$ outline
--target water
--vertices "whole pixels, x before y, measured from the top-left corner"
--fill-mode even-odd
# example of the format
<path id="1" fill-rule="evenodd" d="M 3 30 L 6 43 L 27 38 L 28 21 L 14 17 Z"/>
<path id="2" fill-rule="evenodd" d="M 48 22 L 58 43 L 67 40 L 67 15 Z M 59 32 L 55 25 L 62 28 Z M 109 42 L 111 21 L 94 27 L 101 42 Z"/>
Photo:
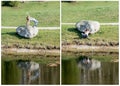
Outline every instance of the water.
<path id="1" fill-rule="evenodd" d="M 107 54 L 99 56 L 100 55 L 94 56 L 89 56 L 73 54 L 71 55 L 61 55 L 63 56 L 62 63 L 62 84 L 118 84 L 119 82 L 118 77 L 119 79 L 119 73 L 118 62 L 114 62 L 112 59 L 114 58 L 118 58 L 118 56 L 116 57 L 116 55 L 110 55 L 108 56 Z M 14 56 L 13 60 L 11 55 L 10 58 L 8 55 L 6 56 L 7 55 L 3 56 L 2 54 L 2 84 L 36 84 L 34 85 L 43 84 L 60 84 L 60 66 L 61 65 L 52 63 L 53 60 L 57 61 L 58 60 L 55 56 L 55 58 L 43 57 L 37 56 L 35 59 L 35 56 L 27 56 L 31 58 L 29 58 L 26 60 L 22 60 L 22 58 L 27 58 L 27 57 L 23 55 L 25 57 Z M 43 62 L 41 62 L 41 59 L 43 59 Z M 50 59 L 49 60 L 45 60 L 48 59 Z M 53 64 L 48 64 L 51 63 Z M 50 60 L 50 62 L 48 61 Z M 47 62 L 49 63 L 46 63 Z"/>
<path id="2" fill-rule="evenodd" d="M 118 64 L 119 66 L 118 62 L 104 61 L 96 60 L 98 59 L 89 58 L 86 56 L 80 56 L 76 57 L 67 59 L 63 59 L 62 62 L 62 84 L 90 84 L 88 85 L 93 84 L 118 84 L 119 82 L 119 73 Z M 63 56 L 64 58 L 69 56 Z M 87 59 L 87 60 L 85 59 L 86 57 Z"/>
<path id="3" fill-rule="evenodd" d="M 60 68 L 58 64 L 57 65 L 53 64 L 48 64 L 40 63 L 30 60 L 2 60 L 2 84 L 35 84 L 33 85 L 40 84 L 60 84 Z"/>

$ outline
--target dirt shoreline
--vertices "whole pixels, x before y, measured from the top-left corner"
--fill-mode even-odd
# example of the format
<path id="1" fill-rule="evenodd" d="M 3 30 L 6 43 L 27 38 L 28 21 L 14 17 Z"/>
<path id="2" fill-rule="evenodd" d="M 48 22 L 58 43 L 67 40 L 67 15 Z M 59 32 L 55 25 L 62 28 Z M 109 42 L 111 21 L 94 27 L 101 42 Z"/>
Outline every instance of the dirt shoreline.
<path id="1" fill-rule="evenodd" d="M 29 54 L 35 55 L 33 54 L 37 55 L 36 54 L 44 56 L 48 56 L 46 55 L 51 56 L 60 56 L 60 50 L 56 49 L 49 50 L 39 49 L 33 49 L 19 48 L 3 48 L 1 49 L 2 53 L 9 54 L 27 54 L 31 55 Z"/>
<path id="2" fill-rule="evenodd" d="M 104 53 L 107 52 L 117 52 L 118 54 L 119 50 L 119 46 L 96 46 L 82 45 L 62 45 L 62 52 L 101 52 L 99 53 L 104 52 Z M 13 47 L 7 48 L 2 47 L 1 51 L 4 53 L 9 53 L 7 54 L 12 53 L 10 54 L 15 53 L 22 53 L 26 54 L 24 53 L 29 54 L 38 54 L 43 55 L 47 54 L 48 55 L 53 55 L 51 54 L 56 55 L 60 55 L 60 49 L 34 49 L 20 48 L 13 48 L 15 47 L 11 48 Z"/>
<path id="3" fill-rule="evenodd" d="M 96 46 L 82 45 L 63 45 L 62 47 L 62 51 L 65 52 L 97 52 L 102 53 L 113 52 L 118 53 L 119 51 L 119 46 Z"/>

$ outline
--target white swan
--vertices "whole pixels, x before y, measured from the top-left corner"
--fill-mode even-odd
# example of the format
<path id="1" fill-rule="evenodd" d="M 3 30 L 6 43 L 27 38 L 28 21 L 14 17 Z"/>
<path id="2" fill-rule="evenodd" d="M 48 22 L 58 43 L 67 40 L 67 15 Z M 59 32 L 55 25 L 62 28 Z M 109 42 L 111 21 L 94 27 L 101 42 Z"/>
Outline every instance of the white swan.
<path id="1" fill-rule="evenodd" d="M 75 27 L 79 30 L 77 31 L 84 32 L 85 32 L 86 28 L 87 29 L 89 30 L 91 34 L 93 34 L 99 31 L 100 27 L 100 23 L 97 21 L 86 20 L 82 20 L 82 21 L 76 23 Z"/>
<path id="2" fill-rule="evenodd" d="M 38 23 L 38 21 L 36 19 L 29 16 L 27 16 L 26 19 L 27 19 L 26 24 L 26 26 L 21 26 L 17 27 L 16 31 L 18 35 L 19 35 L 26 38 L 31 38 L 35 37 L 38 33 L 38 28 L 36 27 Z M 34 23 L 34 25 L 32 26 L 30 26 L 30 21 L 33 21 Z"/>

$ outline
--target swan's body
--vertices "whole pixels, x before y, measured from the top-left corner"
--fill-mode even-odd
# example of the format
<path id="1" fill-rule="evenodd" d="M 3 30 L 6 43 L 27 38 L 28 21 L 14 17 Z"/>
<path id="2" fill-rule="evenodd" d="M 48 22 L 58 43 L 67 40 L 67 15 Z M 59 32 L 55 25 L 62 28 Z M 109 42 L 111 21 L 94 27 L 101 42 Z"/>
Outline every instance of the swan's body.
<path id="1" fill-rule="evenodd" d="M 27 18 L 26 26 L 19 26 L 16 30 L 17 34 L 23 37 L 27 38 L 31 38 L 35 37 L 38 33 L 38 28 L 36 27 L 38 22 L 37 20 L 29 16 L 27 16 L 26 20 Z M 30 21 L 33 21 L 34 22 L 34 26 L 30 26 Z"/>
<path id="2" fill-rule="evenodd" d="M 89 33 L 93 34 L 99 31 L 100 27 L 100 23 L 96 21 L 83 20 L 81 21 L 76 23 L 76 25 L 75 25 L 77 29 L 81 32 L 85 32 L 87 28 L 88 31 L 89 29 Z"/>

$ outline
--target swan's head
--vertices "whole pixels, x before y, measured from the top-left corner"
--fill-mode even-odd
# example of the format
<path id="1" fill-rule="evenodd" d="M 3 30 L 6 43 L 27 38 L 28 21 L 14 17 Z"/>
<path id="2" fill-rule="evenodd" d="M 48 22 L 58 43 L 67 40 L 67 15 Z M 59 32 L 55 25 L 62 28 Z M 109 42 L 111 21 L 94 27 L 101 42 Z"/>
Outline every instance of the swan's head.
<path id="1" fill-rule="evenodd" d="M 30 20 L 30 16 L 27 16 L 26 19 L 29 20 Z"/>

